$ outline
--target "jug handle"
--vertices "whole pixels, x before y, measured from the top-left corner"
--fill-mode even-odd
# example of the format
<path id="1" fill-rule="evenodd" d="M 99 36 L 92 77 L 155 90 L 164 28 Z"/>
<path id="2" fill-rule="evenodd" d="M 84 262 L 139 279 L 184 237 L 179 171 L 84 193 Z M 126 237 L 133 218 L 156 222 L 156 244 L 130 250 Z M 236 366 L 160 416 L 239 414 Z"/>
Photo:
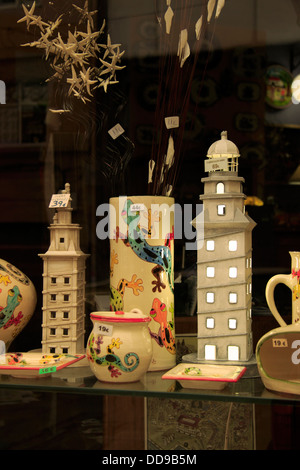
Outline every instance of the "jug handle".
<path id="1" fill-rule="evenodd" d="M 270 310 L 273 315 L 278 322 L 282 327 L 287 326 L 286 322 L 283 319 L 279 313 L 275 304 L 274 295 L 275 286 L 281 283 L 284 284 L 288 287 L 290 288 L 290 276 L 288 275 L 283 275 L 279 274 L 274 276 L 268 281 L 268 282 L 266 286 L 265 293 L 266 300 Z"/>

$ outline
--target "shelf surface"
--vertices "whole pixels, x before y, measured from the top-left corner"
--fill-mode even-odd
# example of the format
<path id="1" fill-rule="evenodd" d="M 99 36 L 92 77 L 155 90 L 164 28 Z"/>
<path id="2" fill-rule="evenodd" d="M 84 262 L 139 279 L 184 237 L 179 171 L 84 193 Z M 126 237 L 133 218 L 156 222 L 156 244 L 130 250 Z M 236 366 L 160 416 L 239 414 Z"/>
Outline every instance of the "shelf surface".
<path id="1" fill-rule="evenodd" d="M 0 389 L 33 390 L 31 391 L 70 393 L 90 395 L 130 395 L 146 397 L 155 397 L 179 399 L 207 400 L 212 401 L 244 402 L 253 403 L 277 403 L 288 404 L 300 402 L 300 395 L 294 395 L 278 393 L 267 390 L 263 384 L 260 377 L 253 373 L 251 377 L 246 372 L 242 378 L 237 382 L 233 383 L 228 383 L 223 390 L 218 391 L 212 390 L 192 389 L 184 388 L 175 380 L 166 380 L 161 378 L 166 371 L 158 371 L 148 372 L 142 380 L 133 383 L 119 384 L 100 382 L 91 372 L 89 366 L 79 367 L 72 367 L 72 366 L 55 373 L 50 376 L 39 378 L 22 378 L 5 375 L 0 375 Z"/>

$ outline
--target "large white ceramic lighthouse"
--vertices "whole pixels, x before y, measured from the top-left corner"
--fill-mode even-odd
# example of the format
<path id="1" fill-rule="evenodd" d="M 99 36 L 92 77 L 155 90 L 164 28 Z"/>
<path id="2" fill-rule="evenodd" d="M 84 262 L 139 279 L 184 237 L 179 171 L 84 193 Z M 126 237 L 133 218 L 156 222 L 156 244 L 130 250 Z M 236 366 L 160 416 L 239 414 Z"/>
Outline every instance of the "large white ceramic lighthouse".
<path id="1" fill-rule="evenodd" d="M 249 360 L 253 354 L 251 322 L 252 286 L 252 230 L 256 224 L 246 213 L 244 204 L 245 196 L 242 191 L 243 178 L 238 176 L 238 165 L 239 151 L 235 144 L 227 139 L 227 132 L 223 131 L 220 140 L 210 146 L 205 163 L 205 170 L 209 175 L 202 179 L 204 186 L 204 194 L 199 197 L 203 202 L 204 224 L 200 229 L 195 219 L 194 224 L 204 238 L 197 251 L 197 320 L 198 318 L 197 361 L 213 361 L 244 362 Z"/>

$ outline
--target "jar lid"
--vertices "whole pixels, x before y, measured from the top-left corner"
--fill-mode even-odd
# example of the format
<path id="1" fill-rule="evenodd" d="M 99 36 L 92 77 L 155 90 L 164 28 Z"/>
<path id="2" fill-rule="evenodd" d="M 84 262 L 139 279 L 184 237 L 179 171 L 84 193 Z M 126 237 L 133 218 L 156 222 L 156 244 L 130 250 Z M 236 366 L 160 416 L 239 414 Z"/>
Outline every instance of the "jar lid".
<path id="1" fill-rule="evenodd" d="M 105 311 L 93 312 L 90 314 L 90 318 L 96 320 L 119 323 L 128 323 L 147 322 L 151 321 L 151 317 L 145 315 L 138 309 L 133 309 L 129 312 L 119 311 Z"/>

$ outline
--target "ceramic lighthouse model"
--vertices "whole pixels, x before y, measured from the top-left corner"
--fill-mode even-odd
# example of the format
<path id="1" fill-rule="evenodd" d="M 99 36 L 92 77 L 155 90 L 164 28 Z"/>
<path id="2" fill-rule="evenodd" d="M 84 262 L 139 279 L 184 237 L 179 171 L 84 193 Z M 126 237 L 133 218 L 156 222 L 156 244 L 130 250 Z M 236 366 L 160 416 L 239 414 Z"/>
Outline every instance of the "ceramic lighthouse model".
<path id="1" fill-rule="evenodd" d="M 81 227 L 77 224 L 72 223 L 72 214 L 70 186 L 67 182 L 64 190 L 59 194 L 54 194 L 48 207 L 56 209 L 53 221 L 49 228 L 50 232 L 50 245 L 48 251 L 44 254 L 39 255 L 43 260 L 43 301 L 42 340 L 42 353 L 47 354 L 80 354 L 85 353 L 85 343 L 84 339 L 85 327 L 85 262 L 88 255 L 84 254 L 80 248 L 80 233 Z"/>
<path id="2" fill-rule="evenodd" d="M 197 231 L 198 244 L 197 257 L 197 327 L 198 331 L 197 344 L 197 361 L 207 361 L 237 363 L 243 363 L 252 359 L 253 352 L 251 322 L 252 286 L 252 231 L 256 224 L 245 212 L 245 196 L 242 191 L 243 178 L 238 176 L 238 165 L 239 151 L 235 144 L 227 139 L 227 132 L 223 131 L 220 140 L 210 146 L 204 166 L 208 176 L 202 179 L 204 186 L 204 194 L 199 197 L 203 202 L 203 217 L 201 222 L 193 221 Z"/>

